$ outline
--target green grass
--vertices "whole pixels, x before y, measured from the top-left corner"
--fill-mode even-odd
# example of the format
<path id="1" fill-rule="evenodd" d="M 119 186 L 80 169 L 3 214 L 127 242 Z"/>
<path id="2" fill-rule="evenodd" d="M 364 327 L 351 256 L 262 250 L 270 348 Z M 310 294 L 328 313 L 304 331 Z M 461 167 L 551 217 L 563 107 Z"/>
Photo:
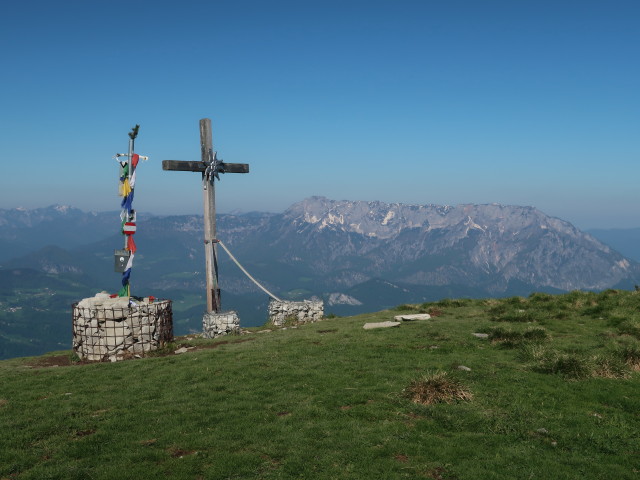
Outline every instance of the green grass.
<path id="1" fill-rule="evenodd" d="M 634 321 L 640 311 L 640 294 L 610 290 L 600 294 L 576 292 L 560 296 L 543 295 L 501 300 L 451 300 L 399 308 L 414 311 L 438 310 L 439 315 L 427 321 L 405 322 L 397 329 L 362 330 L 363 323 L 393 319 L 398 310 L 323 321 L 275 331 L 209 340 L 176 341 L 176 347 L 187 342 L 200 348 L 181 355 L 169 355 L 115 363 L 38 368 L 33 365 L 49 361 L 47 357 L 0 361 L 0 479 L 137 479 L 148 478 L 223 479 L 511 479 L 518 478 L 581 479 L 637 479 L 640 475 L 640 340 L 625 322 Z M 442 391 L 455 394 L 427 405 L 415 398 L 430 398 Z M 514 309 L 529 312 L 527 322 L 515 315 Z M 489 332 L 487 340 L 473 337 L 474 332 Z"/>

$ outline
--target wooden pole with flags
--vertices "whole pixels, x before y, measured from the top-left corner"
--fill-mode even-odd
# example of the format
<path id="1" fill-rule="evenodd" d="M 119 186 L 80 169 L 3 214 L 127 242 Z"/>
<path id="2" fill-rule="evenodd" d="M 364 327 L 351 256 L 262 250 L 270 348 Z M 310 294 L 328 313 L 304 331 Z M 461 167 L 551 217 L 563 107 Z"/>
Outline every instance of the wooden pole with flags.
<path id="1" fill-rule="evenodd" d="M 123 154 L 119 153 L 115 155 L 116 159 L 123 157 L 127 157 L 125 162 L 118 160 L 121 168 L 120 177 L 120 193 L 123 198 L 121 205 L 122 209 L 121 214 L 121 232 L 125 237 L 123 250 L 115 250 L 115 271 L 122 273 L 122 287 L 117 294 L 122 297 L 130 297 L 130 278 L 133 259 L 136 248 L 132 235 L 136 232 L 136 216 L 135 211 L 132 206 L 137 164 L 140 159 L 148 159 L 134 153 L 135 140 L 138 134 L 139 129 L 139 125 L 134 126 L 129 134 L 128 154 Z"/>

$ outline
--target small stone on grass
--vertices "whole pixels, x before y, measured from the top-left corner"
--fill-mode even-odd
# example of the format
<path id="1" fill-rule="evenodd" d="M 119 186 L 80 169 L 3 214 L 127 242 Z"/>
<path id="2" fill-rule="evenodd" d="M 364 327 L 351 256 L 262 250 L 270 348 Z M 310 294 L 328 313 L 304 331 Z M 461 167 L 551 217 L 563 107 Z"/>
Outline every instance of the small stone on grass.
<path id="1" fill-rule="evenodd" d="M 427 314 L 406 314 L 404 315 L 398 315 L 394 317 L 395 322 L 396 321 L 410 321 L 423 320 L 427 320 L 431 318 L 431 315 Z"/>
<path id="2" fill-rule="evenodd" d="M 489 337 L 489 334 L 485 333 L 472 333 L 472 335 L 478 338 L 485 339 Z"/>
<path id="3" fill-rule="evenodd" d="M 383 322 L 367 323 L 362 327 L 366 329 L 387 328 L 400 326 L 401 322 L 387 321 Z"/>

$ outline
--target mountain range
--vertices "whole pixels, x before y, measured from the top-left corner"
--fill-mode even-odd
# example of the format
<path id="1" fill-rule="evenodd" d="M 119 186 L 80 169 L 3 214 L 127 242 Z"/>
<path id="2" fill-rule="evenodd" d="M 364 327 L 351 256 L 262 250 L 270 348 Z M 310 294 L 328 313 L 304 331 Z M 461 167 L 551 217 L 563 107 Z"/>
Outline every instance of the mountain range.
<path id="1" fill-rule="evenodd" d="M 218 215 L 218 236 L 254 277 L 275 294 L 287 299 L 323 298 L 326 312 L 341 315 L 377 310 L 403 303 L 430 301 L 446 297 L 473 297 L 527 295 L 534 291 L 559 292 L 580 289 L 633 288 L 640 276 L 640 264 L 595 238 L 600 234 L 633 254 L 634 243 L 613 230 L 584 233 L 565 221 L 548 216 L 533 207 L 508 206 L 495 204 L 446 206 L 393 204 L 380 202 L 338 201 L 312 196 L 278 214 L 258 212 Z M 113 251 L 124 243 L 119 231 L 119 212 L 85 212 L 71 207 L 55 206 L 46 208 L 0 210 L 0 282 L 5 288 L 0 296 L 0 358 L 68 347 L 71 303 L 101 290 L 116 292 L 119 287 L 119 274 L 113 272 Z M 205 306 L 204 289 L 203 220 L 197 215 L 159 216 L 138 214 L 137 248 L 131 282 L 133 295 L 171 298 L 174 302 L 174 319 L 176 334 L 198 331 Z M 268 299 L 220 250 L 219 257 L 223 308 L 238 310 L 243 326 L 265 323 Z"/>

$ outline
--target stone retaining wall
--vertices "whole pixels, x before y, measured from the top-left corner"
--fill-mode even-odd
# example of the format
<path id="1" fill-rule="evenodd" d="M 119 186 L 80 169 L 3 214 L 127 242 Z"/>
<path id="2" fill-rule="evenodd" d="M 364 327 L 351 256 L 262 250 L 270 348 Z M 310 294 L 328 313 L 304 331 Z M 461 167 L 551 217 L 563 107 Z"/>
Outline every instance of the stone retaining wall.
<path id="1" fill-rule="evenodd" d="M 203 338 L 215 338 L 219 336 L 230 334 L 236 334 L 240 332 L 240 321 L 237 313 L 233 311 L 217 313 L 205 313 L 203 317 Z"/>
<path id="2" fill-rule="evenodd" d="M 300 323 L 304 323 L 315 322 L 321 320 L 323 316 L 323 301 L 306 300 L 299 302 L 271 300 L 268 309 L 269 319 L 271 323 L 276 326 L 282 326 L 289 318 Z"/>
<path id="3" fill-rule="evenodd" d="M 102 293 L 90 298 L 86 298 L 72 306 L 73 332 L 73 349 L 81 360 L 96 361 L 116 361 L 135 356 L 143 356 L 173 340 L 172 309 L 171 300 L 155 300 L 146 298 L 141 301 L 130 301 L 128 297 L 112 298 L 107 294 Z"/>

